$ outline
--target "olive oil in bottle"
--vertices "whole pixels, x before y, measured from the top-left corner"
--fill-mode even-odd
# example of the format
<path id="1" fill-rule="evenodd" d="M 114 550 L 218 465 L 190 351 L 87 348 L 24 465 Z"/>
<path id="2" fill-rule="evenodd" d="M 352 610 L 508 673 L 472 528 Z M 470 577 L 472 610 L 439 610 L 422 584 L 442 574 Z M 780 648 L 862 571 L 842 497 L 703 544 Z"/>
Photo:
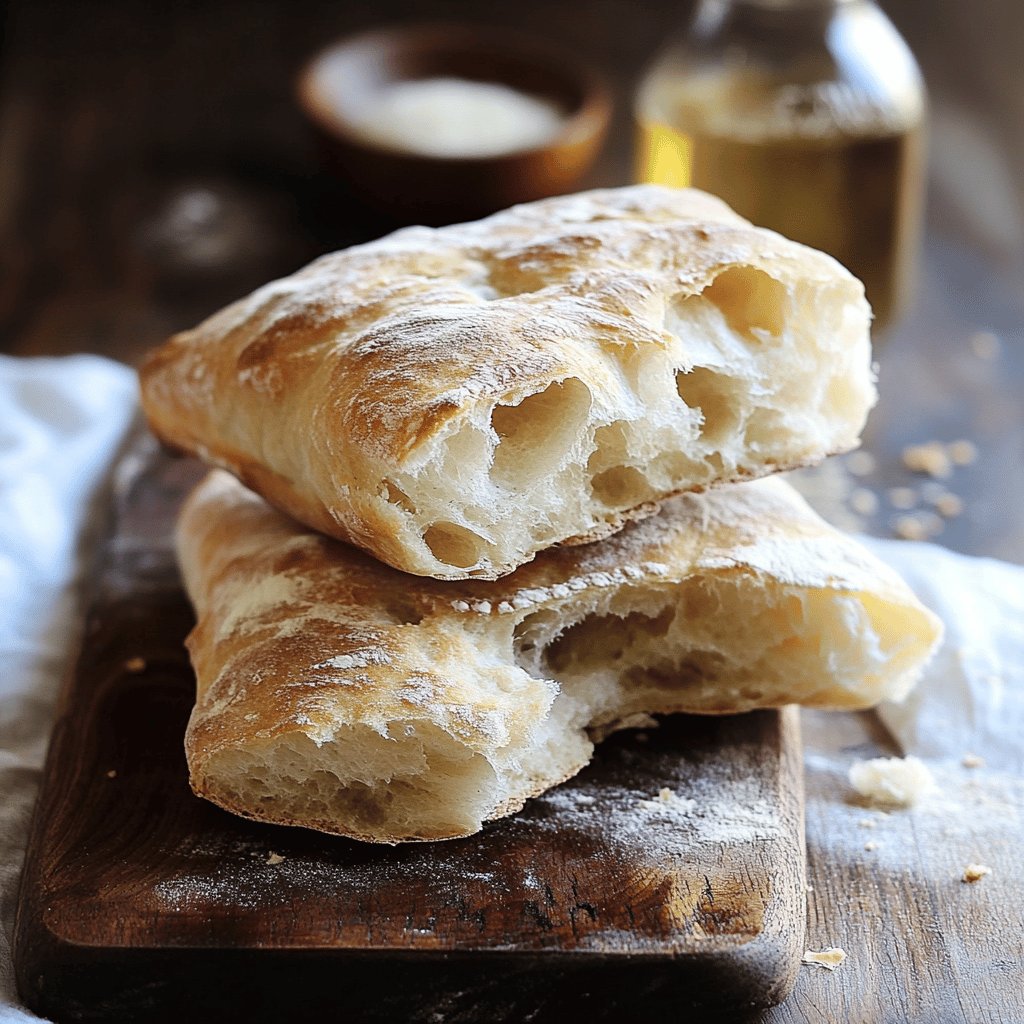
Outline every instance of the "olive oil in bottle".
<path id="1" fill-rule="evenodd" d="M 651 69 L 638 91 L 636 111 L 638 126 L 637 179 L 678 186 L 693 186 L 712 192 L 753 222 L 830 253 L 864 281 L 879 327 L 890 321 L 908 301 L 919 242 L 924 189 L 924 90 L 912 56 L 884 15 L 866 0 L 706 0 L 700 4 L 686 40 L 670 48 Z"/>

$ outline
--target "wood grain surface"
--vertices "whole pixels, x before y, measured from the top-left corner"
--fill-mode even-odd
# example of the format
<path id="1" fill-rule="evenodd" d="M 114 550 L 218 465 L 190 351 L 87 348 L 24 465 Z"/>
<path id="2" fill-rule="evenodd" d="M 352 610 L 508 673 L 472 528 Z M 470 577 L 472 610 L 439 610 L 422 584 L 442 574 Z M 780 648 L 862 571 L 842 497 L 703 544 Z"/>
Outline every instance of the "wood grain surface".
<path id="1" fill-rule="evenodd" d="M 591 184 L 626 182 L 631 166 L 630 90 L 642 66 L 689 13 L 686 0 L 520 0 L 510 7 L 467 0 L 384 0 L 366 5 L 304 0 L 257 0 L 155 5 L 118 0 L 9 0 L 0 50 L 0 350 L 38 356 L 90 350 L 134 363 L 143 351 L 260 283 L 329 248 L 381 232 L 346 203 L 342 189 L 319 176 L 310 142 L 289 90 L 301 60 L 328 39 L 371 24 L 436 17 L 479 20 L 535 31 L 588 57 L 608 73 L 618 104 L 608 145 Z M 888 488 L 916 483 L 899 461 L 906 443 L 967 437 L 978 443 L 979 458 L 948 481 L 967 506 L 937 539 L 955 549 L 1024 562 L 1024 288 L 1024 64 L 1019 58 L 1024 6 L 1004 1 L 890 0 L 884 5 L 919 56 L 932 96 L 932 175 L 926 252 L 919 300 L 906 321 L 879 346 L 881 399 L 866 440 L 880 466 L 867 482 L 881 498 L 870 529 L 889 532 Z M 836 973 L 804 966 L 790 998 L 762 1018 L 772 1023 L 1024 1022 L 1024 934 L 1019 886 L 1024 829 L 1018 801 L 993 834 L 973 808 L 993 780 L 984 768 L 950 781 L 956 812 L 911 812 L 881 818 L 873 852 L 842 770 L 853 758 L 897 751 L 873 715 L 803 715 L 807 767 L 808 947 L 843 946 L 851 955 Z M 994 874 L 973 887 L 959 882 L 961 866 L 977 858 L 992 865 Z M 977 331 L 993 332 L 999 345 L 997 358 L 979 360 L 969 342 Z"/>
<path id="2" fill-rule="evenodd" d="M 329 1011 L 344 989 L 347 1019 L 358 1021 L 563 1021 L 572 1008 L 595 1020 L 623 1020 L 635 1012 L 651 1018 L 688 1008 L 734 1020 L 782 999 L 794 981 L 803 947 L 805 911 L 801 765 L 797 718 L 791 711 L 712 719 L 675 716 L 653 730 L 613 737 L 581 775 L 465 841 L 384 847 L 243 821 L 199 800 L 189 792 L 181 742 L 195 687 L 182 642 L 192 622 L 168 542 L 174 513 L 198 467 L 162 454 L 143 436 L 118 467 L 114 533 L 105 553 L 78 665 L 62 696 L 23 876 L 15 951 L 20 990 L 28 1006 L 58 1020 L 173 1020 L 188 1012 L 255 1021 L 314 1019 Z"/>

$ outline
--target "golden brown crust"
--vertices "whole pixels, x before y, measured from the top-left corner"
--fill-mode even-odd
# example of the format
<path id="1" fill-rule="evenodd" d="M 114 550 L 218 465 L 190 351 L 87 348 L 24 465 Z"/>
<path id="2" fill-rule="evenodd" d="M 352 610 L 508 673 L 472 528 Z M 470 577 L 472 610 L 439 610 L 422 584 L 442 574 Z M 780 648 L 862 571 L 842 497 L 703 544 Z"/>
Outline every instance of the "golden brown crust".
<path id="1" fill-rule="evenodd" d="M 410 578 L 333 539 L 303 530 L 223 473 L 213 473 L 188 501 L 179 528 L 179 553 L 199 621 L 188 642 L 198 680 L 197 704 L 186 735 L 186 749 L 195 791 L 237 813 L 381 842 L 462 836 L 579 770 L 591 756 L 587 728 L 607 726 L 641 712 L 728 713 L 795 702 L 824 707 L 862 707 L 907 689 L 938 637 L 938 624 L 894 574 L 860 547 L 816 518 L 785 483 L 770 479 L 672 499 L 657 514 L 599 543 L 550 550 L 500 581 L 440 581 Z M 282 796 L 282 779 L 315 774 L 333 772 L 346 803 L 320 793 L 316 806 L 298 806 Z M 641 629 L 633 661 L 650 666 L 637 676 L 600 647 L 606 636 Z M 577 630 L 577 665 L 557 650 Z M 255 778 L 268 788 L 263 798 L 241 790 Z M 707 658 L 713 646 L 736 668 Z M 465 786 L 450 795 L 442 778 Z"/>
<path id="2" fill-rule="evenodd" d="M 443 578 L 495 578 L 566 538 L 606 534 L 630 518 L 629 510 L 708 483 L 746 478 L 817 459 L 854 443 L 874 394 L 869 372 L 868 311 L 860 285 L 830 258 L 747 224 L 719 201 L 700 192 L 641 186 L 553 199 L 510 210 L 483 221 L 436 230 L 415 228 L 326 257 L 234 304 L 152 354 L 141 369 L 143 405 L 158 437 L 230 471 L 283 511 L 406 571 Z M 566 408 L 523 413 L 526 425 L 541 424 L 516 453 L 522 473 L 497 473 L 497 446 L 509 443 L 493 423 L 494 409 L 519 408 L 543 394 Z M 604 471 L 618 458 L 630 476 L 628 488 L 592 495 L 601 446 Z M 704 403 L 674 387 L 695 367 L 707 369 L 717 390 Z M 460 564 L 458 547 L 431 545 L 431 529 L 439 520 L 473 545 Z M 579 418 L 542 466 L 541 449 L 576 412 Z M 783 381 L 779 367 L 804 366 L 804 382 Z M 766 417 L 764 408 L 777 392 L 779 414 Z M 762 412 L 746 408 L 755 395 Z"/>

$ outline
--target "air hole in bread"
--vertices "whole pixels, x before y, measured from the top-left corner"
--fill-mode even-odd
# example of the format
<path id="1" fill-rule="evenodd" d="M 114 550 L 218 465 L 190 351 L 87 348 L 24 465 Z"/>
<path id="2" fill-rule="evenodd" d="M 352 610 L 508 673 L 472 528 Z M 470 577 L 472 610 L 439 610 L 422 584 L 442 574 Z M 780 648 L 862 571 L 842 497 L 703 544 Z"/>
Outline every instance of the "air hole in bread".
<path id="1" fill-rule="evenodd" d="M 416 514 L 417 508 L 405 492 L 391 480 L 385 480 L 383 484 L 384 497 L 389 503 L 396 506 L 411 514 Z"/>
<path id="2" fill-rule="evenodd" d="M 589 666 L 602 667 L 621 661 L 624 654 L 640 640 L 647 642 L 666 636 L 677 610 L 670 604 L 652 617 L 639 612 L 630 612 L 623 616 L 592 614 L 567 629 L 545 649 L 544 658 L 553 673 L 563 673 L 570 669 L 578 671 Z"/>
<path id="3" fill-rule="evenodd" d="M 700 432 L 702 438 L 713 444 L 725 441 L 736 429 L 739 423 L 740 415 L 732 396 L 736 386 L 730 377 L 705 367 L 696 367 L 688 371 L 679 371 L 676 375 L 676 386 L 679 396 L 688 407 L 699 412 L 702 417 Z"/>
<path id="4" fill-rule="evenodd" d="M 491 425 L 499 441 L 493 457 L 492 478 L 497 482 L 516 489 L 528 489 L 533 481 L 558 469 L 580 434 L 589 414 L 592 398 L 589 388 L 579 378 L 569 378 L 552 384 L 543 391 L 529 396 L 516 405 L 497 405 L 492 412 Z"/>
<path id="5" fill-rule="evenodd" d="M 645 475 L 635 468 L 628 466 L 616 466 L 596 475 L 591 482 L 593 494 L 606 505 L 617 508 L 636 506 L 652 495 L 653 490 Z"/>
<path id="6" fill-rule="evenodd" d="M 721 310 L 727 322 L 732 329 L 749 337 L 757 337 L 761 335 L 780 336 L 785 327 L 784 306 L 786 295 L 785 287 L 766 273 L 752 267 L 737 266 L 726 269 L 701 293 Z"/>
<path id="7" fill-rule="evenodd" d="M 473 531 L 454 523 L 441 521 L 433 524 L 424 532 L 423 539 L 430 551 L 439 562 L 461 568 L 471 568 L 479 563 L 487 548 L 487 542 Z"/>

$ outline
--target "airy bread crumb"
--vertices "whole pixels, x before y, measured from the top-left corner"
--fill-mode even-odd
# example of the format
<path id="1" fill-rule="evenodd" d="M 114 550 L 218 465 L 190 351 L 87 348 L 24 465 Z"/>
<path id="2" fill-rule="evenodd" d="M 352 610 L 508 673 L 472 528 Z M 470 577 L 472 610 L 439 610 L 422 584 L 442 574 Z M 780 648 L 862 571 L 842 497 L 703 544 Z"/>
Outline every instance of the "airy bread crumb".
<path id="1" fill-rule="evenodd" d="M 919 758 L 909 756 L 904 758 L 880 758 L 854 762 L 849 771 L 849 780 L 857 792 L 872 802 L 899 806 L 911 806 L 936 785 L 931 772 Z"/>
<path id="2" fill-rule="evenodd" d="M 273 866 L 278 865 L 284 862 L 285 857 L 275 852 L 270 852 L 267 858 L 266 863 Z"/>
<path id="3" fill-rule="evenodd" d="M 966 753 L 963 757 L 961 761 L 962 766 L 966 768 L 978 768 L 983 767 L 985 763 L 984 758 L 974 753 Z"/>
<path id="4" fill-rule="evenodd" d="M 962 881 L 966 883 L 975 883 L 985 876 L 991 874 L 992 870 L 990 867 L 980 864 L 971 863 L 966 866 L 963 873 Z"/>
<path id="5" fill-rule="evenodd" d="M 969 465 L 975 462 L 978 456 L 978 450 L 976 445 L 970 440 L 963 439 L 952 442 L 947 446 L 947 450 L 950 461 L 957 466 L 964 466 Z"/>
<path id="6" fill-rule="evenodd" d="M 831 947 L 821 951 L 806 950 L 803 955 L 801 963 L 820 966 L 830 971 L 836 970 L 847 958 L 847 954 L 843 949 L 836 947 Z"/>

